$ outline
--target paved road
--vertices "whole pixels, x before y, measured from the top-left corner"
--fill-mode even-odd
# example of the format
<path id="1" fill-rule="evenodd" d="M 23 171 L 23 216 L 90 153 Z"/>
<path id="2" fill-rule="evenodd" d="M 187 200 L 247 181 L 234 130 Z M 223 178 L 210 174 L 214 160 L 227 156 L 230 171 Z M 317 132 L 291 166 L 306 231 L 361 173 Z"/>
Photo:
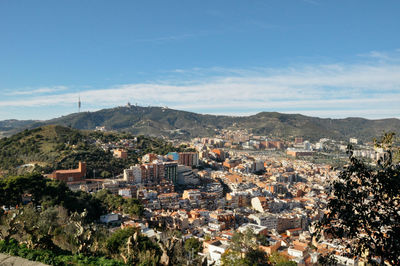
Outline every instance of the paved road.
<path id="1" fill-rule="evenodd" d="M 47 265 L 39 262 L 31 261 L 19 257 L 15 257 L 7 254 L 0 253 L 0 266 L 24 266 L 45 266 Z"/>

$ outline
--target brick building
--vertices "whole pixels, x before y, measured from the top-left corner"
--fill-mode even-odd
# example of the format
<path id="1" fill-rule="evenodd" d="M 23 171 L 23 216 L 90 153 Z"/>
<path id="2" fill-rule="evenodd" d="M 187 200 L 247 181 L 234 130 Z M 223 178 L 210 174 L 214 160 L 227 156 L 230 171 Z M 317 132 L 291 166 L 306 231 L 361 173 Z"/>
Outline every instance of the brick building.
<path id="1" fill-rule="evenodd" d="M 49 175 L 50 178 L 66 182 L 74 182 L 83 180 L 86 175 L 86 163 L 82 162 L 79 162 L 79 165 L 77 169 L 63 170 L 57 170 L 53 172 L 53 173 Z"/>

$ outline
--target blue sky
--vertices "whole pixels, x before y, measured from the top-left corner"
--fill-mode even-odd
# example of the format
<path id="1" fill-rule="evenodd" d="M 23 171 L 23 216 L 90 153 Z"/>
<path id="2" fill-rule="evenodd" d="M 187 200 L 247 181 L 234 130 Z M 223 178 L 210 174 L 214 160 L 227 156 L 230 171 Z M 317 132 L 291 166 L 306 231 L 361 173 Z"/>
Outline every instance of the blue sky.
<path id="1" fill-rule="evenodd" d="M 82 98 L 82 111 L 91 111 L 123 105 L 129 101 L 143 106 L 155 105 L 203 113 L 241 115 L 253 114 L 262 111 L 274 111 L 337 118 L 353 116 L 371 118 L 400 117 L 400 1 L 346 0 L 290 0 L 196 1 L 192 0 L 128 1 L 76 0 L 60 1 L 0 0 L 0 119 L 47 119 L 76 112 L 78 95 Z"/>

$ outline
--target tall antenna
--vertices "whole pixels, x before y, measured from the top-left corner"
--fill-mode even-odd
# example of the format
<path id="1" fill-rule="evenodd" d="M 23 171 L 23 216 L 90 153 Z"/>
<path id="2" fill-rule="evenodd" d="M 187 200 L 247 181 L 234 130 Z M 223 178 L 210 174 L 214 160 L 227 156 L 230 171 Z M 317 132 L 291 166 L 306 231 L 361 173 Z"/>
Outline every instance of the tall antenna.
<path id="1" fill-rule="evenodd" d="M 80 96 L 79 94 L 78 105 L 78 112 L 80 112 L 81 108 L 81 103 Z"/>

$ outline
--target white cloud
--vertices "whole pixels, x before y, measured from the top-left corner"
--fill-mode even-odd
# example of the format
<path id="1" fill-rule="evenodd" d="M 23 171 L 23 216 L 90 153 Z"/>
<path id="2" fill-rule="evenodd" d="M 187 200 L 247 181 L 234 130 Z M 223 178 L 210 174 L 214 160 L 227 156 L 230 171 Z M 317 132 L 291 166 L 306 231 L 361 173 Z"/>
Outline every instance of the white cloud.
<path id="1" fill-rule="evenodd" d="M 175 70 L 172 79 L 150 83 L 117 85 L 110 88 L 102 89 L 81 91 L 80 96 L 83 103 L 83 108 L 94 109 L 122 105 L 129 101 L 141 105 L 166 105 L 171 108 L 189 110 L 203 113 L 226 114 L 243 114 L 256 113 L 262 111 L 272 111 L 310 114 L 325 117 L 338 117 L 357 116 L 374 118 L 381 117 L 400 117 L 400 64 L 382 62 L 377 62 L 360 64 L 305 65 L 283 69 L 268 69 L 260 68 L 238 69 L 220 68 Z M 55 95 L 28 97 L 17 100 L 0 101 L 0 107 L 13 106 L 50 106 L 61 105 L 68 106 L 77 102 L 77 93 L 59 93 Z M 46 92 L 44 87 L 41 92 Z"/>
<path id="2" fill-rule="evenodd" d="M 400 62 L 400 57 L 399 55 L 400 49 L 396 49 L 392 52 L 373 51 L 371 51 L 368 53 L 358 55 L 365 58 L 370 58 L 374 60 L 378 60 L 381 62 Z"/>
<path id="3" fill-rule="evenodd" d="M 18 90 L 6 92 L 5 95 L 9 96 L 24 95 L 42 94 L 47 93 L 53 93 L 67 90 L 69 88 L 65 86 L 54 86 L 52 87 L 47 87 L 33 88 L 29 88 L 22 90 Z"/>

